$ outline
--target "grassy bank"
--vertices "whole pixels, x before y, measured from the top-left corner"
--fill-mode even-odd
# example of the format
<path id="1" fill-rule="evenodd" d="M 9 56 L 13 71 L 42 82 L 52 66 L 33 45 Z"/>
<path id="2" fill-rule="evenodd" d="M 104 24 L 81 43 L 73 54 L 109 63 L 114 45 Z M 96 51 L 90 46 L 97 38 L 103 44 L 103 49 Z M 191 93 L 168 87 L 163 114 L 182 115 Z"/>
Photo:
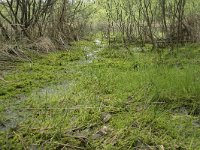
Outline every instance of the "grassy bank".
<path id="1" fill-rule="evenodd" d="M 170 54 L 166 51 L 161 55 L 149 51 L 148 46 L 143 54 L 137 47 L 132 47 L 128 50 L 121 48 L 107 48 L 107 46 L 98 46 L 91 42 L 82 41 L 78 43 L 74 43 L 71 49 L 67 51 L 52 53 L 30 63 L 19 64 L 16 70 L 8 73 L 4 77 L 5 81 L 0 81 L 0 111 L 1 115 L 0 120 L 0 149 L 28 149 L 32 148 L 59 149 L 125 149 L 199 149 L 200 145 L 199 139 L 200 135 L 200 63 L 200 47 L 195 45 L 191 45 L 181 48 L 174 54 Z"/>

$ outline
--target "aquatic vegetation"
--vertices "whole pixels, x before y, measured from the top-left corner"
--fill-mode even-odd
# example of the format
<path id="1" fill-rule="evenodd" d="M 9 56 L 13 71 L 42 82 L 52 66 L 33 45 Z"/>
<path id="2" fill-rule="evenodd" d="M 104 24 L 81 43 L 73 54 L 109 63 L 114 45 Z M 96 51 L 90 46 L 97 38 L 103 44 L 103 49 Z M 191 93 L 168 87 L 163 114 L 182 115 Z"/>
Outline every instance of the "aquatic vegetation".
<path id="1" fill-rule="evenodd" d="M 200 111 L 200 64 L 199 60 L 200 56 L 200 50 L 199 46 L 189 45 L 179 49 L 175 55 L 164 51 L 162 55 L 151 52 L 147 47 L 144 53 L 132 46 L 128 50 L 120 47 L 116 49 L 107 47 L 105 43 L 96 45 L 95 42 L 81 41 L 77 43 L 73 43 L 71 48 L 67 51 L 61 51 L 52 53 L 45 55 L 39 60 L 35 60 L 31 63 L 25 63 L 19 64 L 15 70 L 6 74 L 3 78 L 8 82 L 0 81 L 0 120 L 0 149 L 28 149 L 32 148 L 57 149 L 125 149 L 139 148 L 148 149 L 198 149 L 200 145 L 199 139 L 200 135 L 200 121 L 199 117 Z"/>

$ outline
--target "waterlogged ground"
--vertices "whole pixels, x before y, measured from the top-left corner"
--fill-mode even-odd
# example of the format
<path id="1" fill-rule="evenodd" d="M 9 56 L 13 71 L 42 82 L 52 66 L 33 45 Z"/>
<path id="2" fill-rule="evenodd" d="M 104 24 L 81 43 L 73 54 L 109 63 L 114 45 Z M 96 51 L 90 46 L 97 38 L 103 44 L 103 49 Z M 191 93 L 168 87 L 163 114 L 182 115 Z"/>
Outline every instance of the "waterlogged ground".
<path id="1" fill-rule="evenodd" d="M 173 54 L 164 51 L 162 55 L 150 52 L 148 46 L 145 48 L 145 52 L 142 53 L 139 48 L 132 46 L 129 50 L 117 47 L 109 48 L 100 41 L 91 42 L 83 41 L 74 44 L 68 51 L 57 52 L 42 56 L 43 57 L 30 63 L 19 64 L 15 70 L 4 75 L 4 80 L 0 81 L 0 149 L 89 149 L 87 150 L 100 149 L 114 150 L 133 149 L 155 150 L 174 149 L 192 149 L 196 150 L 200 149 L 200 62 L 200 47 L 193 45 L 181 48 Z"/>

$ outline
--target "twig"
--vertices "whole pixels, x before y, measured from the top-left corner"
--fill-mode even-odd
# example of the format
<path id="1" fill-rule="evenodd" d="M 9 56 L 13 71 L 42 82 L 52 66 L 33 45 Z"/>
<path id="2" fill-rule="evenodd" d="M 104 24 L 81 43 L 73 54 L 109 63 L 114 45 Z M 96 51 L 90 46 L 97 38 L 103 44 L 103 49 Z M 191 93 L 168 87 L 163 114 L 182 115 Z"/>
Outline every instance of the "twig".
<path id="1" fill-rule="evenodd" d="M 22 108 L 20 109 L 27 110 L 72 110 L 85 109 L 94 109 L 99 107 L 76 107 L 74 108 Z"/>
<path id="2" fill-rule="evenodd" d="M 49 130 L 54 128 L 52 127 L 48 127 L 50 128 L 45 127 L 47 128 L 33 128 L 30 130 L 35 130 L 44 131 Z"/>
<path id="3" fill-rule="evenodd" d="M 78 107 L 66 108 L 61 108 L 63 107 L 59 108 L 54 107 L 56 108 L 15 108 L 18 110 L 72 110 L 87 109 L 99 109 L 99 107 L 85 106 L 80 106 L 82 107 Z M 106 107 L 110 108 L 110 106 L 103 106 Z M 114 108 L 116 107 L 111 107 Z"/>
<path id="4" fill-rule="evenodd" d="M 141 149 L 146 148 L 151 148 L 149 149 L 154 150 L 156 148 L 161 148 L 159 149 L 164 150 L 164 146 L 163 145 L 151 146 L 150 146 L 146 144 L 146 146 L 137 146 L 132 148 L 137 149 L 143 148 Z"/>
<path id="5" fill-rule="evenodd" d="M 95 123 L 93 124 L 92 124 L 88 126 L 87 125 L 85 126 L 78 127 L 70 130 L 73 132 L 77 132 L 75 131 L 83 130 L 88 128 L 92 128 L 98 126 L 100 124 Z M 68 130 L 68 132 L 69 132 L 69 131 Z"/>
<path id="6" fill-rule="evenodd" d="M 61 146 L 75 149 L 84 150 L 84 148 L 76 146 L 68 145 L 70 144 L 65 144 L 57 142 L 53 142 L 53 143 Z"/>

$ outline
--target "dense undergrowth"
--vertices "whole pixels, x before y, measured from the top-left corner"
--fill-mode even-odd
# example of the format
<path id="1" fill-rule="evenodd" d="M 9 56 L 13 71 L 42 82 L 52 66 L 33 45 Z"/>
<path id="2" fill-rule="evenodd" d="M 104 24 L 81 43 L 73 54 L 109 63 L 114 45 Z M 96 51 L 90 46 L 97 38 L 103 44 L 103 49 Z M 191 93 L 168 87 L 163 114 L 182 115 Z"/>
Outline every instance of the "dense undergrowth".
<path id="1" fill-rule="evenodd" d="M 167 50 L 162 52 L 162 54 L 157 54 L 146 47 L 145 52 L 140 52 L 139 48 L 133 46 L 128 49 L 120 48 L 108 48 L 105 44 L 99 45 L 86 41 L 75 43 L 69 51 L 56 52 L 43 56 L 40 60 L 35 60 L 31 63 L 27 63 L 19 64 L 15 70 L 4 75 L 5 81 L 0 81 L 0 111 L 1 115 L 0 120 L 0 149 L 36 149 L 40 148 L 49 149 L 117 149 L 121 150 L 126 149 L 194 149 L 198 150 L 200 146 L 200 67 L 200 47 L 197 45 L 190 45 L 180 48 L 174 54 L 169 54 Z M 97 57 L 92 56 L 96 50 Z"/>

